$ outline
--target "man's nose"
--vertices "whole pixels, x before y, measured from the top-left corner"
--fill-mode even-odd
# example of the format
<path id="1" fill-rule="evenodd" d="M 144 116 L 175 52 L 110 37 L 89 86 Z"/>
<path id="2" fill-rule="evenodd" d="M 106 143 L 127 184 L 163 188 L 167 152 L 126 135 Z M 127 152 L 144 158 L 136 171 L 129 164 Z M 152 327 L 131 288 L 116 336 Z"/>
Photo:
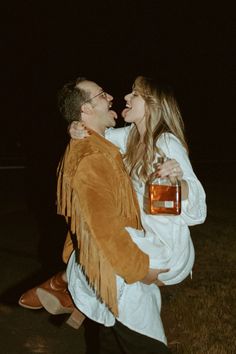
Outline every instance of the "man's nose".
<path id="1" fill-rule="evenodd" d="M 113 96 L 107 93 L 106 92 L 106 96 L 108 101 L 112 101 L 113 100 Z"/>

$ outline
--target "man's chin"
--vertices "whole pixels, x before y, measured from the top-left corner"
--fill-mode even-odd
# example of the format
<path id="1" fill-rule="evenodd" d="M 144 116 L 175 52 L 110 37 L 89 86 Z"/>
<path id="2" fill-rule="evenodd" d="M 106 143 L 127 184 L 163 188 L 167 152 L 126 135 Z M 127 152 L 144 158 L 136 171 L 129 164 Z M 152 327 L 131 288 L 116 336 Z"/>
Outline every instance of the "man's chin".
<path id="1" fill-rule="evenodd" d="M 113 110 L 109 109 L 109 112 L 110 116 L 111 116 L 115 119 L 117 119 L 117 113 Z"/>
<path id="2" fill-rule="evenodd" d="M 115 127 L 116 125 L 116 120 L 114 119 L 112 119 L 110 123 L 110 126 L 108 127 Z"/>

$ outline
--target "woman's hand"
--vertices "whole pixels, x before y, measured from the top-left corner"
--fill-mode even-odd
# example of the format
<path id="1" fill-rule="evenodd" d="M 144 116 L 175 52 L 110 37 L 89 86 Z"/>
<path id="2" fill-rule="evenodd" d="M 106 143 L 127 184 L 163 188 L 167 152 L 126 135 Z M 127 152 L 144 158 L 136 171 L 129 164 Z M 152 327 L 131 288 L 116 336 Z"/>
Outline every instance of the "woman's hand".
<path id="1" fill-rule="evenodd" d="M 159 165 L 157 170 L 158 172 L 158 176 L 162 178 L 169 176 L 171 180 L 172 177 L 177 178 L 181 183 L 181 199 L 184 200 L 188 199 L 189 192 L 188 183 L 184 180 L 183 179 L 183 171 L 178 162 L 174 159 L 170 159 L 166 161 L 161 165 Z"/>
<path id="2" fill-rule="evenodd" d="M 86 128 L 83 122 L 73 121 L 68 127 L 68 133 L 72 139 L 83 139 L 91 135 L 90 131 Z"/>
<path id="3" fill-rule="evenodd" d="M 158 166 L 158 176 L 162 178 L 166 177 L 167 176 L 172 177 L 176 177 L 180 180 L 182 180 L 183 176 L 183 171 L 181 168 L 179 163 L 174 159 L 169 159 L 162 164 Z"/>

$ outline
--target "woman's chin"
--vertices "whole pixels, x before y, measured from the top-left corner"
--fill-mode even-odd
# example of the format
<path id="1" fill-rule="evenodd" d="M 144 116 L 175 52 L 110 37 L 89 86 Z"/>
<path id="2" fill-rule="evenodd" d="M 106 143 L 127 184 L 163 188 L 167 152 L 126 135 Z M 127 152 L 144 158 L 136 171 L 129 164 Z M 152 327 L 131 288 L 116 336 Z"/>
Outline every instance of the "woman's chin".
<path id="1" fill-rule="evenodd" d="M 121 114 L 125 122 L 130 123 L 131 122 L 129 118 L 129 114 L 128 113 L 123 111 Z"/>
<path id="2" fill-rule="evenodd" d="M 125 115 L 127 116 L 123 117 L 125 122 L 128 123 L 133 123 L 133 120 L 128 116 L 130 115 Z"/>
<path id="3" fill-rule="evenodd" d="M 124 110 L 123 108 L 122 114 L 121 112 L 122 117 L 126 120 L 128 113 L 130 110 L 129 108 L 125 108 Z"/>

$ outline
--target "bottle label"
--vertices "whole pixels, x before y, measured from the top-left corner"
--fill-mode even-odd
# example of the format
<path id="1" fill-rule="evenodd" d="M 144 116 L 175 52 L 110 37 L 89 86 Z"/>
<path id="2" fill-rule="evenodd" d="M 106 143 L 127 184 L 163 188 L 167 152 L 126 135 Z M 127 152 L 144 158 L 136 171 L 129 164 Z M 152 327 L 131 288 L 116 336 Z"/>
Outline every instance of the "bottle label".
<path id="1" fill-rule="evenodd" d="M 144 192 L 146 192 L 144 200 L 144 209 L 147 214 L 166 214 L 179 215 L 181 212 L 181 186 L 178 185 L 176 186 L 149 184 Z"/>
<path id="2" fill-rule="evenodd" d="M 162 207 L 169 208 L 174 208 L 174 201 L 163 201 L 153 200 L 152 203 L 153 207 L 156 208 Z"/>

